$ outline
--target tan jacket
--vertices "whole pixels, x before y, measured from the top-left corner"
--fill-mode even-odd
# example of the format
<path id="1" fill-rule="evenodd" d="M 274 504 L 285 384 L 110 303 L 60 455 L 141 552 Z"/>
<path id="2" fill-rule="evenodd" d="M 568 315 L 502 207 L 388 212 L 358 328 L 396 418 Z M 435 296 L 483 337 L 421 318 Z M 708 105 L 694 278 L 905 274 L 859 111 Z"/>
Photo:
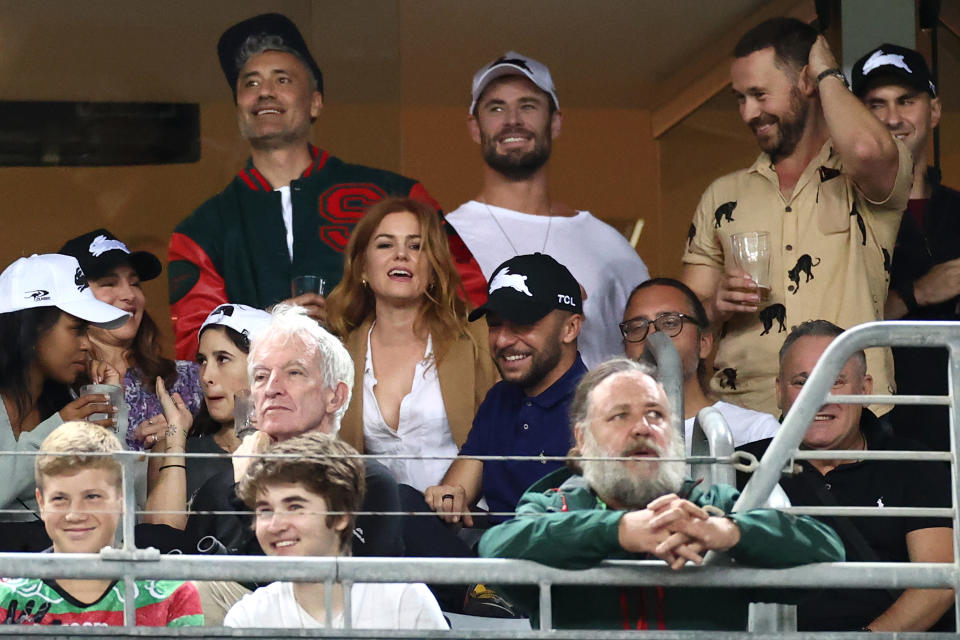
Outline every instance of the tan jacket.
<path id="1" fill-rule="evenodd" d="M 498 380 L 499 376 L 488 350 L 487 325 L 483 319 L 468 324 L 468 330 L 478 345 L 476 351 L 469 337 L 461 337 L 450 346 L 434 344 L 434 352 L 443 354 L 438 366 L 438 377 L 445 409 L 453 438 L 459 448 L 465 442 L 477 410 L 492 385 Z M 367 336 L 371 326 L 371 320 L 367 320 L 346 336 L 344 343 L 353 360 L 355 373 L 350 405 L 342 420 L 339 437 L 353 446 L 360 452 L 364 453 L 363 420 L 363 382 L 366 359 Z"/>

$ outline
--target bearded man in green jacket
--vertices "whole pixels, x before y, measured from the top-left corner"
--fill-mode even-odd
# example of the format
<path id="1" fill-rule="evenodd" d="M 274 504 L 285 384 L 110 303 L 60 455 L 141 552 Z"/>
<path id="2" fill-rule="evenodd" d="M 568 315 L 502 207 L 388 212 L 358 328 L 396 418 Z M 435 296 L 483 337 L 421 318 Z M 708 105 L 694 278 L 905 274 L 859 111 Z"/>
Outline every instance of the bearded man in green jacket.
<path id="1" fill-rule="evenodd" d="M 482 556 L 528 559 L 558 568 L 577 569 L 594 566 L 606 559 L 663 559 L 675 570 L 689 562 L 700 563 L 708 550 L 726 552 L 737 564 L 774 568 L 817 562 L 844 561 L 844 547 L 834 530 L 810 517 L 789 515 L 770 508 L 730 513 L 739 494 L 733 486 L 717 485 L 703 489 L 685 478 L 683 438 L 671 426 L 671 411 L 664 392 L 650 366 L 626 359 L 614 359 L 588 372 L 577 388 L 571 409 L 575 443 L 573 469 L 555 470 L 526 491 L 517 508 L 517 517 L 486 532 L 478 547 Z M 783 601 L 786 594 L 756 594 L 747 589 L 711 588 L 560 586 L 553 588 L 553 623 L 555 628 L 640 629 L 719 629 L 746 630 L 749 601 Z M 536 592 L 520 590 L 508 593 L 531 615 L 536 616 Z M 601 458 L 631 458 L 618 462 Z"/>

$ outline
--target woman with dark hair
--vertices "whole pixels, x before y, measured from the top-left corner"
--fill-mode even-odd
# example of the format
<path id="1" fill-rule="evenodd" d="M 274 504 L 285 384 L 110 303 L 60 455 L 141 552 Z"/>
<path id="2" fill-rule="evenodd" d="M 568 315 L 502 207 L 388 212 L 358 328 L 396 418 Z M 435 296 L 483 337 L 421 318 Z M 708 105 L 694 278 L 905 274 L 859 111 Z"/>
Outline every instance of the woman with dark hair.
<path id="1" fill-rule="evenodd" d="M 186 494 L 189 499 L 206 480 L 222 471 L 232 472 L 232 463 L 227 455 L 236 450 L 241 442 L 234 430 L 234 402 L 237 393 L 249 389 L 247 361 L 251 340 L 269 324 L 271 315 L 265 311 L 241 304 L 223 304 L 214 309 L 200 327 L 197 360 L 205 404 L 196 419 L 186 444 L 186 453 L 213 453 L 224 454 L 224 458 L 186 458 Z"/>
<path id="2" fill-rule="evenodd" d="M 69 388 L 87 369 L 91 345 L 87 335 L 88 326 L 107 328 L 123 325 L 130 315 L 115 307 L 100 302 L 92 295 L 77 261 L 67 256 L 48 254 L 19 259 L 0 274 L 0 398 L 0 451 L 36 451 L 44 438 L 64 421 L 87 419 L 94 413 L 114 413 L 105 406 L 109 397 L 98 394 L 73 399 Z M 8 513 L 0 514 L 2 521 L 34 519 L 36 511 L 33 458 L 25 455 L 7 456 L 0 455 L 0 509 L 25 511 L 23 515 Z M 108 427 L 114 427 L 114 420 L 110 418 L 96 422 Z M 11 549 L 10 540 L 4 539 L 0 548 Z"/>
<path id="3" fill-rule="evenodd" d="M 372 205 L 353 230 L 346 251 L 343 278 L 327 299 L 328 319 L 333 331 L 342 337 L 354 361 L 356 373 L 351 404 L 342 421 L 340 436 L 361 452 L 410 456 L 405 459 L 382 459 L 400 481 L 421 490 L 438 483 L 469 432 L 476 409 L 498 377 L 487 347 L 487 329 L 484 322 L 469 324 L 461 284 L 438 213 L 426 204 L 411 199 L 389 198 Z M 444 456 L 444 459 L 416 459 L 420 456 Z"/>
<path id="4" fill-rule="evenodd" d="M 143 251 L 132 252 L 107 229 L 98 229 L 68 241 L 58 252 L 77 258 L 96 298 L 130 313 L 130 319 L 121 327 L 111 330 L 93 329 L 90 333 L 92 358 L 99 364 L 91 368 L 94 383 L 101 371 L 117 370 L 124 389 L 125 403 L 129 408 L 126 433 L 121 435 L 130 449 L 140 450 L 153 447 L 164 434 L 166 423 L 156 391 L 156 379 L 160 377 L 171 394 L 178 392 L 194 416 L 199 411 L 202 396 L 195 362 L 169 360 L 162 354 L 159 329 L 145 309 L 146 299 L 140 283 L 156 278 L 162 271 L 161 263 L 153 254 Z"/>

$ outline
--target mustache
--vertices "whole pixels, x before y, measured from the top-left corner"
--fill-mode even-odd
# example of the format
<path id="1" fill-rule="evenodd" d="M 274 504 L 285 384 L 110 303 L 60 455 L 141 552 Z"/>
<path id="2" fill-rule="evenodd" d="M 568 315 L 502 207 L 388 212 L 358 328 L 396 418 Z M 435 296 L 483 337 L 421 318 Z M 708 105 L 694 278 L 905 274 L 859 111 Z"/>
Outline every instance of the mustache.
<path id="1" fill-rule="evenodd" d="M 665 448 L 651 438 L 644 437 L 633 440 L 624 447 L 623 451 L 619 453 L 619 456 L 626 457 L 637 451 L 651 451 L 655 453 L 657 457 L 664 457 Z"/>
<path id="2" fill-rule="evenodd" d="M 748 125 L 755 133 L 758 128 L 764 126 L 779 123 L 779 118 L 770 114 L 762 114 L 749 121 Z"/>
<path id="3" fill-rule="evenodd" d="M 497 136 L 498 140 L 516 135 L 520 135 L 532 137 L 535 137 L 535 133 L 521 126 L 509 126 L 500 130 Z"/>

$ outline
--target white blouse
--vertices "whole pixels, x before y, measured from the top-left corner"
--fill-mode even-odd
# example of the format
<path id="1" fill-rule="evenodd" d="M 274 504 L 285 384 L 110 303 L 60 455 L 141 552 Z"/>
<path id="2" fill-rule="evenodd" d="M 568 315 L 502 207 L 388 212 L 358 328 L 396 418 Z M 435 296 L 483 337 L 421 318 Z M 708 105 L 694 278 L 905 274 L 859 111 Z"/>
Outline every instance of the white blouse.
<path id="1" fill-rule="evenodd" d="M 383 459 L 379 461 L 389 468 L 399 482 L 410 485 L 421 491 L 439 483 L 458 451 L 452 436 L 444 405 L 432 348 L 432 337 L 428 337 L 424 358 L 416 365 L 411 391 L 401 400 L 398 427 L 395 431 L 384 420 L 374 392 L 377 382 L 373 367 L 369 331 L 363 383 L 363 417 L 365 449 L 368 454 L 404 455 L 412 457 L 401 459 Z M 419 459 L 424 456 L 446 456 L 442 459 Z"/>

